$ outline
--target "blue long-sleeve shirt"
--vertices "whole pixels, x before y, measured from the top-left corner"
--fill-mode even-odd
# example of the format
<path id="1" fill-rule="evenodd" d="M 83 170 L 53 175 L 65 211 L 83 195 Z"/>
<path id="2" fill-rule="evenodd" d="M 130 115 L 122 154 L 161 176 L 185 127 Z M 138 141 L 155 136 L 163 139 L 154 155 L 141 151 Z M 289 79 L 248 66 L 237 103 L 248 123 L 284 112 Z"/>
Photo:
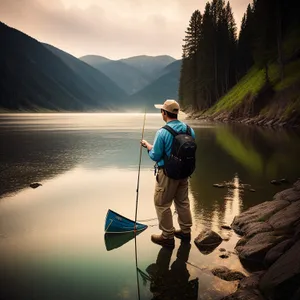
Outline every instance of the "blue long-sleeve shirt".
<path id="1" fill-rule="evenodd" d="M 171 153 L 171 148 L 173 139 L 173 135 L 168 131 L 166 129 L 160 128 L 156 133 L 155 138 L 153 144 L 153 148 L 148 152 L 149 156 L 153 161 L 157 162 L 157 165 L 160 167 L 164 165 L 164 159 L 165 153 L 168 157 Z M 187 128 L 186 124 L 178 120 L 173 120 L 168 122 L 167 121 L 167 125 L 174 129 L 177 132 L 186 132 Z M 194 139 L 195 137 L 195 133 L 193 129 L 191 127 L 191 134 Z"/>

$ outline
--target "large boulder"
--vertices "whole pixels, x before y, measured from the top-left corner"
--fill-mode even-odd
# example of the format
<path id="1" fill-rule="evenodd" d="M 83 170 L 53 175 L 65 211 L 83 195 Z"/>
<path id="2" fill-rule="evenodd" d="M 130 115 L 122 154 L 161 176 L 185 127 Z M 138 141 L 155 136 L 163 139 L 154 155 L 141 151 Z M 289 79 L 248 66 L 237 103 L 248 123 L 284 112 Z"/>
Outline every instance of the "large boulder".
<path id="1" fill-rule="evenodd" d="M 221 300 L 265 300 L 264 296 L 263 298 L 259 290 L 255 289 L 250 289 L 252 290 L 246 289 L 239 289 L 238 291 L 232 294 L 222 298 Z"/>
<path id="2" fill-rule="evenodd" d="M 255 272 L 250 275 L 251 276 L 246 277 L 239 282 L 238 289 L 258 289 L 259 283 L 261 278 L 265 272 L 263 271 L 258 271 L 260 272 Z"/>
<path id="3" fill-rule="evenodd" d="M 291 204 L 289 201 L 281 200 L 276 200 L 274 201 L 267 201 L 255 206 L 240 214 L 240 215 L 235 217 L 231 226 L 238 234 L 245 235 L 246 231 L 250 231 L 249 227 L 251 223 L 258 223 L 256 222 L 262 223 L 266 221 L 273 215 L 277 212 Z M 266 225 L 261 225 L 264 226 Z"/>
<path id="4" fill-rule="evenodd" d="M 298 182 L 295 182 L 293 186 L 296 191 L 300 191 L 300 180 L 296 181 Z"/>
<path id="5" fill-rule="evenodd" d="M 243 230 L 244 232 L 245 237 L 250 238 L 255 235 L 259 233 L 265 232 L 269 232 L 273 230 L 272 226 L 266 222 L 253 222 L 244 226 Z"/>
<path id="6" fill-rule="evenodd" d="M 300 200 L 300 180 L 298 180 L 293 186 L 292 188 L 284 190 L 276 194 L 275 195 L 273 199 L 276 200 L 283 200 L 291 202 L 294 202 Z"/>
<path id="7" fill-rule="evenodd" d="M 275 214 L 268 220 L 268 224 L 274 228 L 274 230 L 282 230 L 293 231 L 294 229 L 294 225 L 299 221 L 300 223 L 300 201 L 297 201 L 292 203 L 288 206 L 284 208 L 280 211 Z"/>
<path id="8" fill-rule="evenodd" d="M 261 291 L 268 299 L 277 300 L 287 299 L 291 299 L 295 298 L 295 294 L 299 293 L 300 279 L 300 261 L 299 257 L 300 249 L 300 241 L 299 241 L 287 251 L 274 263 L 271 266 L 262 277 L 259 286 Z"/>
<path id="9" fill-rule="evenodd" d="M 269 250 L 266 255 L 264 260 L 264 264 L 267 268 L 268 267 L 271 265 L 290 248 L 291 248 L 292 245 L 294 245 L 294 240 L 292 239 L 288 239 L 281 242 Z"/>
<path id="10" fill-rule="evenodd" d="M 258 288 L 260 280 L 264 272 L 256 272 L 254 273 L 248 277 L 246 277 L 239 282 L 238 289 L 235 293 L 225 297 L 221 299 L 224 300 L 263 300 L 265 299 L 261 294 Z"/>
<path id="11" fill-rule="evenodd" d="M 239 245 L 235 248 L 238 253 L 240 258 L 243 260 L 249 260 L 258 262 L 262 262 L 263 261 L 266 254 L 269 250 L 280 242 L 286 238 L 283 236 L 277 235 L 273 232 L 263 232 L 257 234 L 253 237 L 248 240 L 244 245 Z"/>

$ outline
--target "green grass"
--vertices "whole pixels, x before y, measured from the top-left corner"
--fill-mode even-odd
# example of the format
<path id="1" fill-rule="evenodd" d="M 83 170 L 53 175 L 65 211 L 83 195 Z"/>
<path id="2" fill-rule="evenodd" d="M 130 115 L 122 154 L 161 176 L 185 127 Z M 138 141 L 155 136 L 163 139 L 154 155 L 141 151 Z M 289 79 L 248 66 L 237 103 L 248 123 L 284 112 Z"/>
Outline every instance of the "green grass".
<path id="1" fill-rule="evenodd" d="M 265 70 L 260 70 L 255 67 L 253 67 L 235 86 L 212 107 L 206 113 L 210 115 L 232 110 L 241 104 L 245 100 L 247 96 L 255 97 L 261 90 L 264 85 L 265 81 Z M 284 80 L 279 82 L 279 69 L 277 64 L 271 64 L 269 67 L 269 75 L 271 84 L 273 84 L 274 90 L 277 92 L 281 91 L 295 83 L 300 80 L 300 60 L 298 60 L 289 64 L 285 66 L 284 75 Z M 288 109 L 289 112 L 295 109 L 299 110 L 299 102 L 298 100 L 294 103 L 292 103 Z"/>
<path id="2" fill-rule="evenodd" d="M 287 119 L 291 116 L 294 111 L 298 112 L 299 115 L 300 113 L 300 95 L 299 95 L 291 102 L 290 103 L 286 108 L 283 114 L 283 119 Z"/>
<path id="3" fill-rule="evenodd" d="M 209 109 L 208 113 L 211 114 L 218 113 L 224 111 L 229 111 L 233 109 L 241 103 L 245 99 L 247 95 L 255 96 L 259 93 L 263 86 L 265 82 L 265 70 L 260 70 L 256 67 L 253 67 L 231 90 L 216 103 L 213 107 Z M 278 68 L 274 65 L 269 66 L 269 71 L 270 81 L 273 82 L 278 78 Z"/>
<path id="4" fill-rule="evenodd" d="M 276 91 L 280 91 L 290 86 L 300 79 L 300 60 L 293 62 L 285 66 L 284 73 L 284 77 L 283 81 L 279 82 L 278 84 L 274 85 L 274 90 Z"/>

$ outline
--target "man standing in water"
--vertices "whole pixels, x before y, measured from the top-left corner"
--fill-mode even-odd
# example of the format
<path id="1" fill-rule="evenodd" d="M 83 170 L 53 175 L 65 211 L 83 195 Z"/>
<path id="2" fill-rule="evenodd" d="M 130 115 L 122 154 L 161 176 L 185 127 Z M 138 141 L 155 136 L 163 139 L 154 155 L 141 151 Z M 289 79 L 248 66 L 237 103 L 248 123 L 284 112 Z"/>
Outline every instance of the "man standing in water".
<path id="1" fill-rule="evenodd" d="M 156 133 L 153 145 L 145 140 L 141 140 L 141 145 L 147 149 L 150 158 L 156 162 L 156 182 L 154 196 L 154 201 L 159 223 L 159 227 L 163 232 L 159 235 L 151 235 L 151 241 L 162 246 L 174 248 L 175 243 L 174 236 L 183 240 L 190 240 L 191 236 L 191 230 L 192 222 L 189 199 L 188 196 L 188 178 L 178 179 L 173 179 L 167 176 L 164 171 L 165 157 L 169 157 L 171 153 L 172 144 L 174 137 L 169 131 L 164 128 L 160 128 Z M 189 132 L 192 137 L 195 138 L 194 130 L 190 128 L 184 123 L 178 120 L 178 114 L 180 110 L 179 104 L 174 100 L 166 100 L 163 105 L 155 105 L 156 108 L 160 109 L 163 120 L 176 132 L 187 132 L 189 128 Z M 174 229 L 172 215 L 170 208 L 173 202 L 178 215 L 179 230 Z"/>

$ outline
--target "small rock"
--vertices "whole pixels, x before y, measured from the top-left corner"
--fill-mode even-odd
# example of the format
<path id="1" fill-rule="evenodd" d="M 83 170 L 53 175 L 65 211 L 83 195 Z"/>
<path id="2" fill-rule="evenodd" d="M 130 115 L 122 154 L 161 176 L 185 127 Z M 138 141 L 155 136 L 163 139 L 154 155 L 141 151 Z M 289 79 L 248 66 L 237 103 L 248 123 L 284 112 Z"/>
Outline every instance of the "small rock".
<path id="1" fill-rule="evenodd" d="M 34 182 L 36 183 L 32 183 L 31 182 L 30 187 L 34 189 L 40 186 L 42 186 L 42 184 L 40 183 Z"/>
<path id="2" fill-rule="evenodd" d="M 270 183 L 274 185 L 279 185 L 282 183 L 277 180 L 271 180 L 271 182 Z"/>
<path id="3" fill-rule="evenodd" d="M 211 271 L 213 275 L 218 277 L 224 280 L 229 281 L 241 280 L 246 277 L 244 274 L 238 271 L 234 271 L 229 269 L 226 267 L 217 267 L 219 268 L 215 268 Z"/>
<path id="4" fill-rule="evenodd" d="M 231 230 L 231 227 L 227 225 L 222 225 L 221 227 L 222 229 Z"/>
<path id="5" fill-rule="evenodd" d="M 220 188 L 224 188 L 226 186 L 222 184 L 213 184 L 214 187 Z"/>
<path id="6" fill-rule="evenodd" d="M 279 180 L 281 183 L 289 183 L 289 181 L 287 179 L 283 178 Z"/>

